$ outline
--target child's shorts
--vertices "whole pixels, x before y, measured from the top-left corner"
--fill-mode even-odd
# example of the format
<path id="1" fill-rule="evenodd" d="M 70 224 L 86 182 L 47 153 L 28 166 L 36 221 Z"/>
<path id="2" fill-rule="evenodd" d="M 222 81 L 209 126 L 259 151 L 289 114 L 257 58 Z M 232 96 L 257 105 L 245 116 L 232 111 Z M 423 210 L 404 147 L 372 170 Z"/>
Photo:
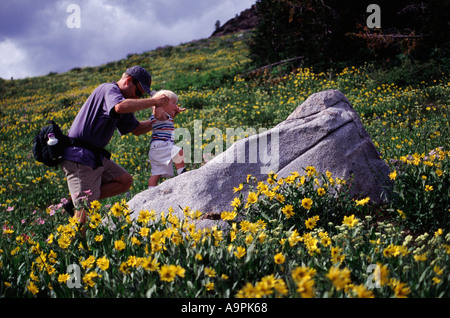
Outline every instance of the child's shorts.
<path id="1" fill-rule="evenodd" d="M 181 149 L 180 147 L 176 146 L 170 141 L 164 141 L 156 140 L 151 142 L 149 154 L 149 160 L 151 163 L 151 175 L 158 175 L 165 178 L 173 177 L 174 174 L 173 169 L 173 158 L 178 154 Z"/>

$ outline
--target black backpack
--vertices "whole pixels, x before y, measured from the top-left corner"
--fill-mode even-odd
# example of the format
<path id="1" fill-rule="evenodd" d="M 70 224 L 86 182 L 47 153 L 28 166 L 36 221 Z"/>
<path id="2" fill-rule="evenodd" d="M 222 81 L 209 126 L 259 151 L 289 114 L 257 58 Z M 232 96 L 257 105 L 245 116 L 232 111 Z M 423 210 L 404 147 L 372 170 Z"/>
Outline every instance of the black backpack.
<path id="1" fill-rule="evenodd" d="M 34 156 L 36 160 L 43 163 L 48 166 L 53 167 L 59 165 L 61 162 L 64 149 L 69 145 L 69 138 L 63 134 L 60 128 L 54 121 L 51 120 L 47 122 L 49 125 L 42 128 L 39 133 L 35 136 L 32 142 L 33 144 L 32 150 Z M 54 136 L 58 141 L 58 143 L 54 145 L 49 145 L 48 142 L 49 138 L 49 134 L 54 134 Z"/>
<path id="2" fill-rule="evenodd" d="M 106 149 L 93 146 L 85 141 L 73 138 L 69 138 L 68 136 L 63 134 L 59 126 L 53 121 L 52 120 L 48 121 L 49 125 L 42 128 L 39 133 L 35 136 L 32 142 L 33 144 L 32 151 L 36 160 L 43 163 L 48 166 L 53 167 L 59 165 L 63 160 L 62 156 L 65 148 L 71 146 L 81 147 L 89 150 L 95 155 L 95 161 L 97 166 L 102 166 L 101 155 L 102 155 L 110 160 L 111 154 Z M 49 136 L 52 132 L 58 141 L 58 143 L 52 146 L 48 144 Z"/>

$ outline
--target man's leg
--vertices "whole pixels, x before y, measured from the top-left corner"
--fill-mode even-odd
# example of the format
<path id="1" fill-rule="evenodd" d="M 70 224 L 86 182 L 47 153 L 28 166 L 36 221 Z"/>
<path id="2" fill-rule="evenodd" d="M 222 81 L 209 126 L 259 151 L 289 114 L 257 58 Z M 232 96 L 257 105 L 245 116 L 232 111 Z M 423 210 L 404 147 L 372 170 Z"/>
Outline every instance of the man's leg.
<path id="1" fill-rule="evenodd" d="M 115 178 L 110 181 L 106 183 L 103 183 L 100 188 L 100 195 L 99 200 L 107 198 L 112 197 L 125 192 L 129 190 L 130 189 L 133 182 L 133 177 L 127 172 L 120 176 Z"/>
<path id="2" fill-rule="evenodd" d="M 158 175 L 152 175 L 149 179 L 148 183 L 148 187 L 153 187 L 157 186 L 160 176 Z"/>
<path id="3" fill-rule="evenodd" d="M 123 168 L 111 160 L 105 159 L 103 161 L 103 171 L 101 183 L 100 190 L 99 200 L 107 198 L 112 197 L 125 192 L 129 190 L 132 185 L 133 181 L 133 177 Z"/>
<path id="4" fill-rule="evenodd" d="M 124 169 L 112 161 L 104 158 L 102 167 L 95 169 L 69 161 L 64 161 L 62 164 L 63 171 L 65 172 L 69 188 L 75 208 L 74 211 L 74 217 L 77 217 L 80 223 L 84 224 L 88 215 L 81 205 L 81 198 L 87 195 L 87 203 L 98 200 L 114 196 L 127 191 L 131 187 L 133 180 L 132 176 Z"/>
<path id="5" fill-rule="evenodd" d="M 73 205 L 73 216 L 77 218 L 82 225 L 86 222 L 87 214 L 83 206 L 83 201 L 88 203 L 98 199 L 100 195 L 100 188 L 103 169 L 99 168 L 94 170 L 90 167 L 66 160 L 61 165 L 67 179 L 68 187 L 70 192 Z"/>

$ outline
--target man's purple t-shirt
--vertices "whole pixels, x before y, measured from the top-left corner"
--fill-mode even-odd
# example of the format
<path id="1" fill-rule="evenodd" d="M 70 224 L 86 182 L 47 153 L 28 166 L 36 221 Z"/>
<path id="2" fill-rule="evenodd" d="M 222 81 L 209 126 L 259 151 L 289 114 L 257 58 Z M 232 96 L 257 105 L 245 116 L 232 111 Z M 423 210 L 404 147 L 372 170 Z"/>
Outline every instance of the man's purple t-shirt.
<path id="1" fill-rule="evenodd" d="M 85 141 L 96 147 L 105 147 L 110 141 L 116 128 L 121 136 L 133 131 L 139 124 L 139 122 L 132 113 L 124 114 L 117 114 L 114 109 L 115 105 L 121 102 L 125 99 L 116 83 L 107 83 L 101 85 L 94 90 L 80 110 L 75 119 L 67 135 L 72 138 L 77 138 Z M 77 147 L 67 147 L 63 156 L 64 159 L 76 162 L 96 168 L 94 154 L 90 151 L 86 149 Z"/>

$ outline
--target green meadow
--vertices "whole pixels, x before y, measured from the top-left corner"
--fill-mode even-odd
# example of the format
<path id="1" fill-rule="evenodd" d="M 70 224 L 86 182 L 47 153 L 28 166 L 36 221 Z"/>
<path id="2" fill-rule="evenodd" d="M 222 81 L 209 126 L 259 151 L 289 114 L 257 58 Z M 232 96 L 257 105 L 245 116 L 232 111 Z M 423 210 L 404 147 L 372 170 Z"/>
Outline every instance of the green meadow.
<path id="1" fill-rule="evenodd" d="M 287 297 L 385 298 L 398 297 L 423 298 L 447 298 L 450 294 L 449 116 L 450 82 L 448 74 L 422 80 L 415 64 L 384 70 L 372 64 L 321 71 L 308 67 L 287 71 L 284 65 L 253 73 L 246 44 L 248 33 L 233 35 L 160 48 L 140 54 L 130 54 L 124 59 L 96 67 L 76 68 L 64 73 L 17 80 L 0 80 L 0 226 L 0 297 Z M 248 175 L 246 184 L 235 184 L 236 197 L 220 217 L 231 225 L 227 231 L 215 228 L 200 231 L 191 223 L 203 213 L 184 206 L 184 220 L 177 217 L 170 211 L 140 211 L 138 220 L 130 221 L 127 201 L 146 188 L 151 168 L 147 160 L 151 136 L 115 135 L 108 147 L 113 159 L 134 175 L 134 184 L 128 193 L 88 206 L 89 218 L 84 232 L 76 219 L 70 218 L 61 207 L 61 200 L 69 196 L 64 175 L 59 168 L 50 168 L 35 161 L 31 151 L 31 140 L 47 120 L 54 119 L 66 133 L 80 107 L 95 87 L 104 82 L 117 81 L 125 70 L 132 65 L 141 65 L 149 70 L 153 78 L 153 89 L 171 89 L 179 95 L 181 105 L 188 109 L 176 118 L 176 125 L 194 133 L 194 121 L 201 121 L 203 130 L 217 128 L 224 132 L 229 128 L 271 128 L 282 121 L 313 93 L 329 89 L 338 89 L 350 100 L 383 159 L 390 165 L 394 196 L 390 203 L 375 205 L 370 198 L 351 199 L 347 191 L 348 181 L 314 168 L 314 162 L 286 178 L 271 174 L 263 181 Z M 104 217 L 112 218 L 118 226 L 114 231 L 101 224 Z M 212 141 L 204 135 L 201 141 L 193 141 L 192 146 L 204 148 Z M 142 120 L 150 118 L 150 112 L 142 112 L 135 115 Z M 188 163 L 188 169 L 195 169 L 204 163 Z M 246 215 L 245 221 L 237 221 L 239 215 Z M 334 188 L 339 188 L 339 196 L 333 196 Z M 249 190 L 248 195 L 241 194 L 244 188 Z"/>

